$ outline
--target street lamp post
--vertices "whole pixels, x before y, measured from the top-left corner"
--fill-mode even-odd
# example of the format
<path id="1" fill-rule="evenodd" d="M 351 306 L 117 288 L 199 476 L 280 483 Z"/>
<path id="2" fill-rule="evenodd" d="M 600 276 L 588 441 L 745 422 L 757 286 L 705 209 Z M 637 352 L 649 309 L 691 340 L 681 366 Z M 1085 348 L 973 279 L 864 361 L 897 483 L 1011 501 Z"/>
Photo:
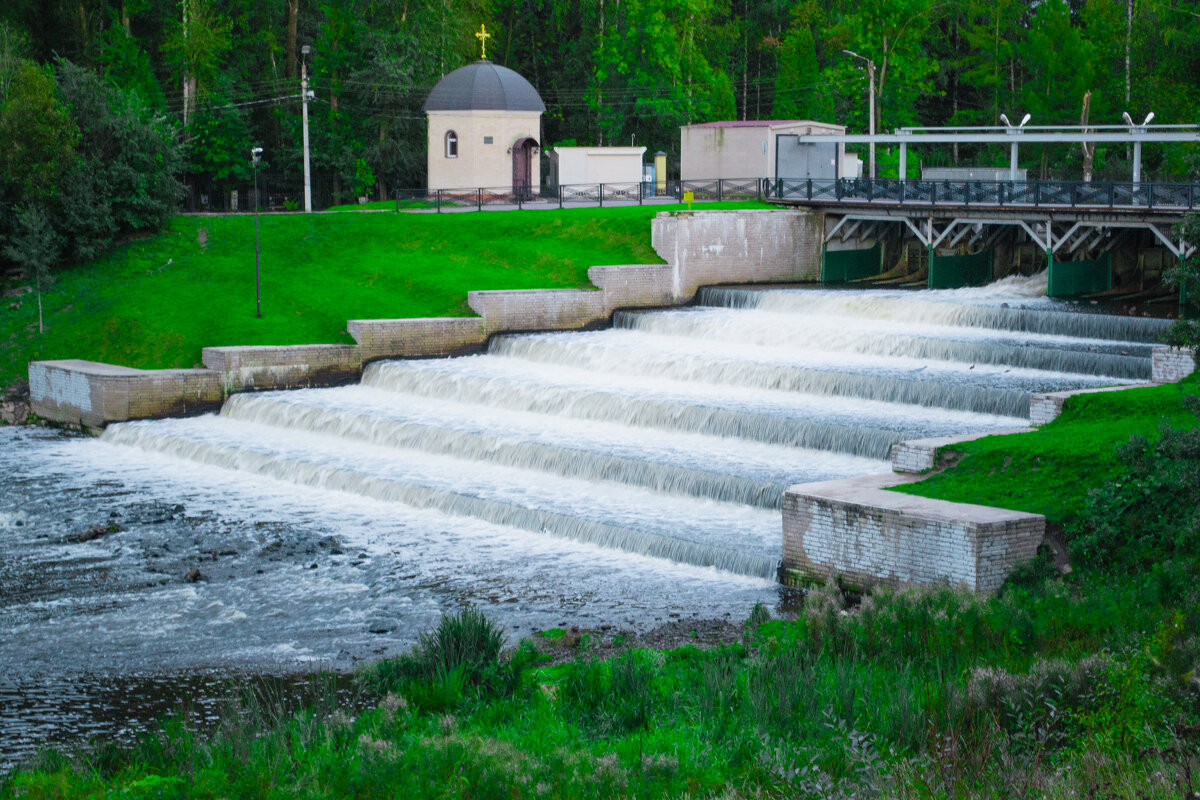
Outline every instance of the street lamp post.
<path id="1" fill-rule="evenodd" d="M 311 94 L 308 88 L 307 69 L 307 58 L 311 50 L 310 45 L 304 45 L 301 49 L 302 56 L 301 71 L 302 124 L 303 136 L 303 161 L 304 183 L 304 207 L 305 213 L 312 213 L 312 201 L 308 117 L 308 103 Z"/>
<path id="2" fill-rule="evenodd" d="M 1019 124 L 1014 126 L 1009 120 L 1005 114 L 1001 113 L 1000 118 L 1003 123 L 1007 128 L 1007 133 L 1015 136 L 1021 134 L 1024 127 L 1031 118 L 1031 114 L 1026 113 Z M 1016 182 L 1018 173 L 1018 143 L 1015 138 L 1011 144 L 1010 153 L 1010 182 Z"/>
<path id="3" fill-rule="evenodd" d="M 1133 147 L 1132 183 L 1136 185 L 1140 183 L 1141 179 L 1141 141 L 1134 141 Z M 1140 126 L 1134 123 L 1128 112 L 1122 112 L 1122 116 L 1124 121 L 1130 128 L 1131 133 L 1145 133 L 1145 127 L 1152 121 L 1155 116 L 1154 112 L 1149 113 L 1143 122 Z"/>
<path id="4" fill-rule="evenodd" d="M 255 266 L 256 288 L 256 317 L 261 319 L 260 262 L 259 217 L 259 193 L 257 177 L 257 167 L 260 161 L 262 151 L 262 147 L 255 147 L 251 150 L 255 189 L 254 194 L 255 216 Z"/>
<path id="5" fill-rule="evenodd" d="M 875 133 L 875 64 L 872 60 L 849 50 L 842 50 L 846 54 L 866 62 L 869 79 L 869 134 L 873 137 Z M 869 145 L 869 177 L 873 181 L 876 177 L 875 160 L 875 143 L 872 139 Z M 901 179 L 905 178 L 902 174 Z"/>

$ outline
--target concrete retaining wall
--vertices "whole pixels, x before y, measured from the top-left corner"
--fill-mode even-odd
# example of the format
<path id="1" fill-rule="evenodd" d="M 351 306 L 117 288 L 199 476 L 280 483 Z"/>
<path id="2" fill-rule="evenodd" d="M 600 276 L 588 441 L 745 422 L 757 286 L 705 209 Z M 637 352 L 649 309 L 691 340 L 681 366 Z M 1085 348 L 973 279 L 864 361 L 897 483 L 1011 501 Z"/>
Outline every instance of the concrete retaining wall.
<path id="1" fill-rule="evenodd" d="M 655 251 L 674 268 L 673 296 L 676 302 L 690 302 L 700 286 L 733 283 L 812 281 L 820 279 L 820 247 L 823 236 L 823 220 L 820 214 L 751 210 L 747 211 L 694 213 L 679 212 L 659 214 L 652 223 L 652 245 Z"/>
<path id="2" fill-rule="evenodd" d="M 557 330 L 574 330 L 603 323 L 612 311 L 604 305 L 604 293 L 600 291 L 561 289 L 557 290 L 513 290 L 473 291 L 468 293 L 468 305 L 484 319 L 486 333 Z"/>
<path id="3" fill-rule="evenodd" d="M 1040 426 L 1047 424 L 1061 415 L 1064 404 L 1069 398 L 1078 395 L 1117 391 L 1134 388 L 1151 386 L 1155 384 L 1135 384 L 1121 386 L 1071 390 L 1059 392 L 1035 394 L 1031 396 L 1030 405 L 1030 419 L 1031 425 Z"/>
<path id="4" fill-rule="evenodd" d="M 783 502 L 783 565 L 785 577 L 790 573 L 822 581 L 840 575 L 859 586 L 947 584 L 982 593 L 998 589 L 1014 566 L 1034 555 L 1045 533 L 1045 519 L 1039 515 L 967 504 L 951 503 L 886 491 L 885 487 L 913 480 L 912 476 L 883 475 L 794 486 L 785 491 Z"/>
<path id="5" fill-rule="evenodd" d="M 186 415 L 219 408 L 223 395 L 219 373 L 201 369 L 141 370 L 82 360 L 36 361 L 29 365 L 30 393 L 34 413 L 49 420 L 89 428 L 100 428 L 111 422 L 142 418 Z"/>
<path id="6" fill-rule="evenodd" d="M 483 319 L 469 318 L 428 318 L 353 320 L 348 321 L 347 330 L 359 345 L 363 363 L 390 357 L 428 357 L 466 354 L 480 350 L 486 341 L 487 336 Z"/>
<path id="7" fill-rule="evenodd" d="M 237 346 L 233 347 L 211 347 L 202 349 L 202 361 L 205 367 L 221 374 L 222 385 L 226 393 L 249 390 L 260 390 L 339 385 L 356 381 L 361 375 L 362 361 L 358 346 L 328 344 L 270 347 Z"/>
<path id="8" fill-rule="evenodd" d="M 892 467 L 895 472 L 919 474 L 933 469 L 937 463 L 937 452 L 944 447 L 993 435 L 1004 435 L 1031 432 L 1034 428 L 1021 428 L 962 436 L 942 437 L 903 441 L 893 446 L 891 452 Z"/>
<path id="9" fill-rule="evenodd" d="M 1152 349 L 1152 380 L 1157 383 L 1170 383 L 1179 381 L 1195 372 L 1196 365 L 1195 358 L 1189 349 L 1164 346 L 1157 346 Z"/>

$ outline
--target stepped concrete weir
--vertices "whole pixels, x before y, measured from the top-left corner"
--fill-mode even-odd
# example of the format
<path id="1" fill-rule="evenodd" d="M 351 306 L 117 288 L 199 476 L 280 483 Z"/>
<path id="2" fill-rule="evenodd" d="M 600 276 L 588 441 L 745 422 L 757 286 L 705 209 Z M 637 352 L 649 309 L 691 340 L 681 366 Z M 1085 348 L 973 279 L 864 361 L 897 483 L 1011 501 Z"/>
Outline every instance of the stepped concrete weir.
<path id="1" fill-rule="evenodd" d="M 695 289 L 697 304 L 684 309 L 620 311 L 609 328 L 568 332 L 500 333 L 601 316 L 603 292 L 543 292 L 532 307 L 522 293 L 474 293 L 489 341 L 485 352 L 461 357 L 370 361 L 357 382 L 337 387 L 231 394 L 217 415 L 109 425 L 101 440 L 105 447 L 148 454 L 194 469 L 234 472 L 252 485 L 262 479 L 417 511 L 429 511 L 603 549 L 615 558 L 642 557 L 772 581 L 783 570 L 899 583 L 948 581 L 975 590 L 993 590 L 1017 561 L 1033 553 L 1042 528 L 1028 515 L 943 505 L 887 492 L 877 476 L 890 467 L 921 469 L 947 440 L 1027 429 L 1061 393 L 1135 384 L 1152 377 L 1152 348 L 1166 322 L 1092 314 L 1043 297 L 1045 275 L 1010 280 L 979 289 L 932 292 L 748 288 Z M 206 352 L 206 361 L 222 365 L 225 391 L 304 379 L 284 355 L 267 372 L 240 360 L 246 352 L 225 347 Z M 323 369 L 344 379 L 358 354 L 343 346 L 296 348 L 323 359 Z"/>

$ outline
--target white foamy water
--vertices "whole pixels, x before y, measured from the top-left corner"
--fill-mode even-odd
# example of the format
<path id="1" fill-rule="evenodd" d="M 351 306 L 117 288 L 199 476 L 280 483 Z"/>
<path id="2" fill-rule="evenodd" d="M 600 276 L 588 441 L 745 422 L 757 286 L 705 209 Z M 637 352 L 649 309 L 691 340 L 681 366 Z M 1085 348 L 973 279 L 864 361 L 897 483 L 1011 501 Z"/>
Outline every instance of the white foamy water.
<path id="1" fill-rule="evenodd" d="M 1148 372 L 1148 348 L 1162 322 L 1087 314 L 1041 296 L 1044 276 L 969 290 L 922 292 L 705 290 L 706 307 L 619 315 L 616 328 L 597 332 L 497 337 L 486 356 L 370 364 L 359 386 L 233 396 L 217 416 L 112 425 L 100 440 L 40 430 L 0 431 L 0 761 L 58 730 L 101 730 L 85 699 L 113 691 L 111 679 L 200 670 L 291 669 L 315 663 L 340 666 L 401 651 L 442 614 L 468 604 L 482 607 L 515 635 L 562 624 L 644 631 L 678 615 L 742 620 L 756 601 L 777 605 L 783 595 L 772 579 L 781 553 L 779 499 L 789 484 L 885 472 L 890 447 L 905 439 L 1006 430 L 1025 425 L 1031 392 L 1128 383 Z"/>

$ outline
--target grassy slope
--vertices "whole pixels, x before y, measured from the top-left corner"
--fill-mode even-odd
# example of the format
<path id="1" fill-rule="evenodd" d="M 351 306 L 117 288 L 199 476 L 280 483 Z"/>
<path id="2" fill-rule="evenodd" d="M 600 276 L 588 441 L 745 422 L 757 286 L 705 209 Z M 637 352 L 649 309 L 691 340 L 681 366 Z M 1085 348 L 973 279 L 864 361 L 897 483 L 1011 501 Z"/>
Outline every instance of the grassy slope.
<path id="1" fill-rule="evenodd" d="M 1117 447 L 1136 434 L 1152 438 L 1165 422 L 1177 427 L 1192 427 L 1197 419 L 1183 406 L 1184 393 L 1196 394 L 1198 385 L 1196 376 L 1177 384 L 1071 397 L 1059 419 L 1032 434 L 987 437 L 948 448 L 965 455 L 955 468 L 917 483 L 894 488 L 905 493 L 958 502 L 974 503 L 1044 514 L 1050 521 L 1065 522 L 1078 515 L 1089 490 L 1114 477 L 1118 467 L 1114 453 Z"/>
<path id="2" fill-rule="evenodd" d="M 33 294 L 8 302 L 0 319 L 0 389 L 24 377 L 29 360 L 81 358 L 144 368 L 190 367 L 198 363 L 203 346 L 350 342 L 344 326 L 348 319 L 472 315 L 466 304 L 467 290 L 588 287 L 587 268 L 594 265 L 662 262 L 650 247 L 650 219 L 658 212 L 680 207 L 648 207 L 440 214 L 363 214 L 271 215 L 260 218 L 263 319 L 254 318 L 254 226 L 252 216 L 177 217 L 162 234 L 128 244 L 93 264 L 60 272 L 44 297 L 47 332 L 37 335 L 37 302 Z M 755 203 L 721 203 L 704 208 L 766 207 Z"/>

